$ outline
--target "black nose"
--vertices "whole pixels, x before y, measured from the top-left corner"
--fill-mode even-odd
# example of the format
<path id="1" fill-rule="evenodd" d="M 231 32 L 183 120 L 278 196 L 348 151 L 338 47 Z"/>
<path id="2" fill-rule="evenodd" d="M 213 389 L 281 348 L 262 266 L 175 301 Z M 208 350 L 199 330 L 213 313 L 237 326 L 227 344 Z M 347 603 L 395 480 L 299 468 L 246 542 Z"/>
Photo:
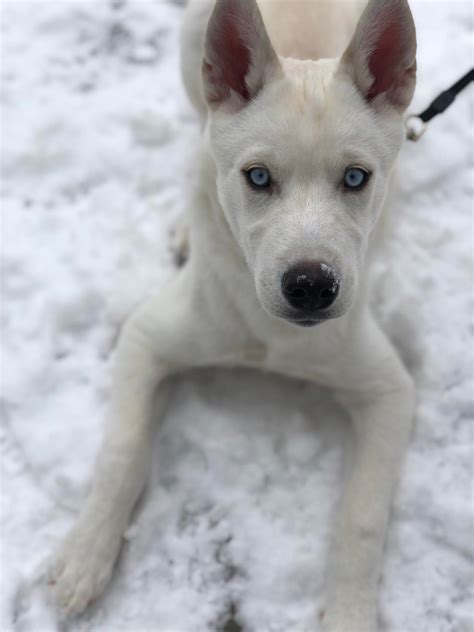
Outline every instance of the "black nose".
<path id="1" fill-rule="evenodd" d="M 282 292 L 286 300 L 294 308 L 309 313 L 326 308 L 333 304 L 338 294 L 339 288 L 339 281 L 336 273 L 331 267 L 323 262 L 310 262 L 302 262 L 289 269 L 282 277 Z"/>

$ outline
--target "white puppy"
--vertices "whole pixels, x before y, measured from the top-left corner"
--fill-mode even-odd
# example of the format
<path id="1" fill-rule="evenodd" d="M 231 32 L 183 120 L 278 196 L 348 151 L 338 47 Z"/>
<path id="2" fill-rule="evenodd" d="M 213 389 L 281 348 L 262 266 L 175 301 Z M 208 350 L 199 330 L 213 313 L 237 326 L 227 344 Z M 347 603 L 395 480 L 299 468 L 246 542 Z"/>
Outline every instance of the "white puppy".
<path id="1" fill-rule="evenodd" d="M 131 316 L 123 329 L 118 347 L 109 423 L 97 463 L 92 490 L 77 523 L 56 556 L 49 575 L 57 603 L 67 614 L 78 613 L 102 592 L 110 577 L 130 515 L 146 480 L 150 457 L 151 418 L 166 405 L 165 378 L 193 366 L 247 365 L 302 378 L 331 387 L 353 419 L 356 440 L 354 461 L 341 499 L 328 564 L 323 629 L 333 632 L 373 632 L 377 629 L 376 592 L 389 509 L 400 462 L 410 436 L 414 402 L 413 385 L 391 344 L 375 323 L 368 306 L 367 270 L 372 249 L 381 238 L 377 229 L 393 165 L 403 140 L 402 114 L 410 102 L 415 86 L 415 31 L 407 0 L 371 0 L 357 23 L 362 7 L 357 3 L 296 0 L 219 0 L 193 0 L 188 8 L 183 37 L 183 73 L 188 93 L 202 120 L 204 134 L 189 211 L 190 251 L 188 263 Z"/>

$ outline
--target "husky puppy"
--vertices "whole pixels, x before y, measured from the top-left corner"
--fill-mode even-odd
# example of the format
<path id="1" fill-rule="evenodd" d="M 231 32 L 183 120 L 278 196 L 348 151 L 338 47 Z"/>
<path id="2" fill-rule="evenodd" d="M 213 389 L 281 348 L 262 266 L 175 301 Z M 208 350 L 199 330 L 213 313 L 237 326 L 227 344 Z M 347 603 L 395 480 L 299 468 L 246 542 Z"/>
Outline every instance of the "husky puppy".
<path id="1" fill-rule="evenodd" d="M 183 32 L 182 65 L 186 88 L 202 122 L 203 136 L 187 218 L 189 226 L 189 261 L 135 311 L 123 327 L 117 350 L 109 419 L 88 498 L 78 520 L 57 553 L 50 570 L 49 581 L 58 606 L 68 615 L 80 612 L 103 591 L 110 578 L 132 510 L 146 482 L 151 452 L 152 417 L 166 405 L 165 379 L 191 367 L 245 365 L 305 379 L 332 388 L 338 401 L 348 409 L 355 431 L 354 457 L 338 510 L 328 559 L 324 616 L 313 624 L 329 632 L 375 632 L 377 628 L 377 587 L 390 505 L 401 461 L 411 433 L 414 404 L 414 386 L 390 342 L 374 320 L 368 305 L 368 270 L 372 252 L 381 240 L 380 222 L 390 176 L 404 137 L 402 116 L 414 93 L 416 69 L 416 36 L 407 0 L 370 0 L 365 8 L 360 3 L 308 0 L 190 0 Z"/>

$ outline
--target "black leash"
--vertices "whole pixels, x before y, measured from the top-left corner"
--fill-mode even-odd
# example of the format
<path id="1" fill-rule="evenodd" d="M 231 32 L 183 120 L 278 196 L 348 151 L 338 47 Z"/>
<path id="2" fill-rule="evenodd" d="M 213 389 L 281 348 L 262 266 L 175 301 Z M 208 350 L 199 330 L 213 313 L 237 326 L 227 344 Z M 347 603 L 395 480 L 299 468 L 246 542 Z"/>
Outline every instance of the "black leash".
<path id="1" fill-rule="evenodd" d="M 471 69 L 460 79 L 447 90 L 442 92 L 422 113 L 415 115 L 411 115 L 407 118 L 405 123 L 406 131 L 406 139 L 413 141 L 417 141 L 423 134 L 426 130 L 427 123 L 437 116 L 442 113 L 452 104 L 459 93 L 468 86 L 470 82 L 474 81 L 474 69 Z"/>

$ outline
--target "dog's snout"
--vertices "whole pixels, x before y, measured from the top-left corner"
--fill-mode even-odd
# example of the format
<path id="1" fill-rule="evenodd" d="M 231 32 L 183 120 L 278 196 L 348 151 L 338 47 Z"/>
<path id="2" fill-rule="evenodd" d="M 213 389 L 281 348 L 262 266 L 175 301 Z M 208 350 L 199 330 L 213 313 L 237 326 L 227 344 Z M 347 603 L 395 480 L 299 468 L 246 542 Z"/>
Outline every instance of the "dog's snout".
<path id="1" fill-rule="evenodd" d="M 339 281 L 337 273 L 328 265 L 323 262 L 313 261 L 315 262 L 303 262 L 296 265 L 291 268 L 283 275 L 281 283 L 282 288 L 282 292 L 287 302 L 294 308 L 306 313 L 310 313 L 327 308 L 334 303 L 339 291 Z"/>

